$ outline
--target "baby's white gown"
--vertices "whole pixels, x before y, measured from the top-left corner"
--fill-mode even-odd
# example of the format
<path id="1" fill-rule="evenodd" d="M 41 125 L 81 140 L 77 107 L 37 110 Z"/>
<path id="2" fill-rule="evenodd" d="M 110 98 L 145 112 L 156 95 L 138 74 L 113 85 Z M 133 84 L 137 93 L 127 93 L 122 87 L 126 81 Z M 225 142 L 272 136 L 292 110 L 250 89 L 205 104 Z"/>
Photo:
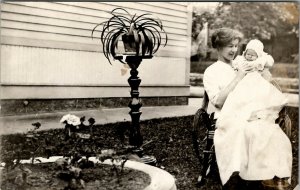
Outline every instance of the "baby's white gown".
<path id="1" fill-rule="evenodd" d="M 284 94 L 263 78 L 259 73 L 255 71 L 248 74 L 241 80 L 235 88 L 228 96 L 219 116 L 216 124 L 217 128 L 215 132 L 214 141 L 217 161 L 221 179 L 223 184 L 225 184 L 233 172 L 238 171 L 240 176 L 246 180 L 262 180 L 271 179 L 275 176 L 280 177 L 290 177 L 292 165 L 292 151 L 290 141 L 286 135 L 275 121 L 281 108 L 288 103 Z"/>

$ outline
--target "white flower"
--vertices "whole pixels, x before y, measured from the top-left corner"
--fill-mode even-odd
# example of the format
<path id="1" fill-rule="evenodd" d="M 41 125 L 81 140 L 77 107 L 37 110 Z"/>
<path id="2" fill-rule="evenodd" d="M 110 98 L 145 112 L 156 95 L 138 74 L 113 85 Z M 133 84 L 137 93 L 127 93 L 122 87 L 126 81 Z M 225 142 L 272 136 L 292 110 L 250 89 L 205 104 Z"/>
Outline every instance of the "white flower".
<path id="1" fill-rule="evenodd" d="M 62 123 L 67 120 L 70 115 L 71 114 L 66 114 L 68 115 L 64 115 L 61 119 L 60 122 Z"/>
<path id="2" fill-rule="evenodd" d="M 71 125 L 76 126 L 80 124 L 80 118 L 74 115 L 68 114 L 66 115 L 65 115 L 61 118 L 60 122 L 63 123 L 66 121 L 67 123 Z"/>

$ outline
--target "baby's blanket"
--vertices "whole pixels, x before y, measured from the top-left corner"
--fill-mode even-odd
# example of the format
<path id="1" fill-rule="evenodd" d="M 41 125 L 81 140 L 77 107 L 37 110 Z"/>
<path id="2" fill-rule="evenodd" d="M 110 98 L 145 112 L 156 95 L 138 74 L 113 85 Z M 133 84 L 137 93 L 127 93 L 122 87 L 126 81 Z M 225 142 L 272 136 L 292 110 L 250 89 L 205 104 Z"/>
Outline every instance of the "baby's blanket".
<path id="1" fill-rule="evenodd" d="M 223 106 L 219 117 L 219 121 L 225 119 L 229 117 L 239 117 L 240 119 L 247 120 L 263 119 L 265 114 L 275 114 L 274 117 L 278 117 L 279 111 L 287 104 L 287 100 L 286 96 L 282 93 L 274 86 L 263 78 L 260 73 L 256 72 L 251 72 L 244 77 L 238 84 L 235 88 L 228 96 Z M 272 117 L 268 119 L 273 119 Z"/>
<path id="2" fill-rule="evenodd" d="M 221 180 L 224 185 L 234 171 L 239 171 L 241 177 L 247 180 L 257 180 L 272 179 L 274 175 L 287 177 L 290 176 L 292 159 L 291 148 L 289 140 L 277 124 L 275 124 L 275 120 L 283 106 L 287 104 L 287 99 L 284 94 L 280 92 L 277 88 L 267 81 L 257 72 L 253 72 L 248 74 L 243 78 L 232 92 L 228 96 L 223 106 L 217 121 L 216 126 L 217 127 L 214 138 L 216 154 Z"/>

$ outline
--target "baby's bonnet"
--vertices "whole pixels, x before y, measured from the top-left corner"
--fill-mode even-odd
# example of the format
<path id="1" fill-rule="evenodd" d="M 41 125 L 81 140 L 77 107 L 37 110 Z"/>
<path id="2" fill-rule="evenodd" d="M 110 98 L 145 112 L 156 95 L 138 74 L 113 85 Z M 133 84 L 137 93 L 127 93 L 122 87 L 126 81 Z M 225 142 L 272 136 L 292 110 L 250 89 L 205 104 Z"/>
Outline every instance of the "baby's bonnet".
<path id="1" fill-rule="evenodd" d="M 245 51 L 243 52 L 245 52 L 249 49 L 251 49 L 255 51 L 257 53 L 258 57 L 260 57 L 264 55 L 265 54 L 267 54 L 263 51 L 264 47 L 263 43 L 259 40 L 255 39 L 252 40 L 250 40 L 246 47 Z"/>

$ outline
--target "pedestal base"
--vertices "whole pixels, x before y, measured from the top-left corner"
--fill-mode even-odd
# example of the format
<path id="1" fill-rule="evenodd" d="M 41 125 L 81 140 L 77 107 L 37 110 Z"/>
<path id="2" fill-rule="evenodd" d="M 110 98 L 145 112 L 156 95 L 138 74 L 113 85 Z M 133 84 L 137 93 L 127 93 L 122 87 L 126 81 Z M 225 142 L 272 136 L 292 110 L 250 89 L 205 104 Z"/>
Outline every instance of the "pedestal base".
<path id="1" fill-rule="evenodd" d="M 143 154 L 143 149 L 141 148 L 135 148 L 137 149 L 133 149 L 132 152 L 134 154 L 138 155 L 142 162 L 149 165 L 155 166 L 157 165 L 157 161 L 155 157 L 154 156 L 146 155 Z"/>
<path id="2" fill-rule="evenodd" d="M 157 165 L 157 161 L 155 157 L 153 156 L 151 156 L 145 155 L 141 157 L 141 159 L 145 165 L 146 164 L 153 166 L 156 166 Z"/>

